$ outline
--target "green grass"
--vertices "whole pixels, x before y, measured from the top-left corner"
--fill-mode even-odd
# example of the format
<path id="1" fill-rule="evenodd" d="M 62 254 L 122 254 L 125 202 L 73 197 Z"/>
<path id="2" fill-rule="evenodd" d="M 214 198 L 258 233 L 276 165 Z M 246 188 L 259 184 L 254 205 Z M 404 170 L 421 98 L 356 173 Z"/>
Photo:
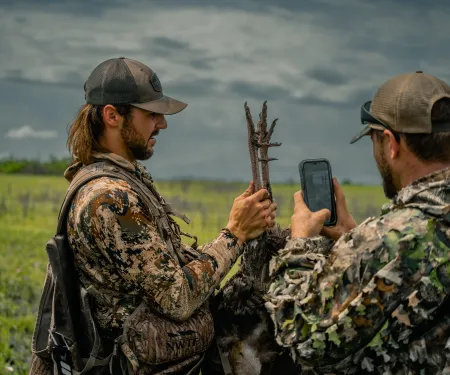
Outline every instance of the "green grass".
<path id="1" fill-rule="evenodd" d="M 45 244 L 54 233 L 60 205 L 68 184 L 62 177 L 50 177 L 0 174 L 0 370 L 0 374 L 24 375 L 28 373 L 28 364 L 30 357 L 30 342 L 47 263 Z M 182 229 L 197 236 L 200 244 L 213 240 L 220 229 L 226 225 L 234 198 L 245 190 L 248 185 L 244 183 L 173 181 L 169 182 L 157 182 L 157 186 L 164 197 L 192 220 L 189 226 L 177 219 Z M 378 215 L 381 204 L 385 202 L 381 187 L 343 186 L 349 207 L 358 223 L 369 216 Z M 277 184 L 272 187 L 274 196 L 279 208 L 277 221 L 283 225 L 289 225 L 293 207 L 293 194 L 299 187 L 295 185 Z M 191 243 L 191 239 L 186 238 L 186 243 Z"/>

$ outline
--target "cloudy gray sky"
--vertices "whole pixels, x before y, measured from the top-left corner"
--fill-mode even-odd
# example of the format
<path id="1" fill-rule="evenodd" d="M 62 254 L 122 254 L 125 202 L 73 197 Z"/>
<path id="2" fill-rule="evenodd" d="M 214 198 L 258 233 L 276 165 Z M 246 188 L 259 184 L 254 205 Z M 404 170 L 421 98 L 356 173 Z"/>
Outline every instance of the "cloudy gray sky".
<path id="1" fill-rule="evenodd" d="M 168 118 L 169 128 L 158 136 L 154 157 L 145 164 L 157 179 L 188 176 L 232 180 L 249 180 L 251 173 L 246 140 L 247 134 L 243 103 L 248 102 L 254 118 L 258 116 L 263 101 L 268 99 L 268 119 L 280 118 L 272 140 L 284 143 L 281 147 L 272 149 L 272 156 L 280 159 L 270 164 L 273 181 L 299 180 L 297 165 L 303 158 L 328 157 L 335 176 L 365 183 L 379 183 L 379 177 L 373 160 L 370 139 L 349 146 L 349 139 L 360 129 L 359 112 L 362 103 L 371 99 L 379 85 L 394 75 L 421 69 L 449 82 L 450 1 L 383 0 L 223 1 L 189 0 L 139 1 L 121 0 L 74 1 L 62 0 L 0 1 L 0 156 L 41 157 L 68 155 L 66 147 L 67 127 L 84 101 L 83 83 L 94 67 L 108 58 L 123 56 L 142 61 L 157 72 L 166 94 L 188 102 L 187 110 Z"/>

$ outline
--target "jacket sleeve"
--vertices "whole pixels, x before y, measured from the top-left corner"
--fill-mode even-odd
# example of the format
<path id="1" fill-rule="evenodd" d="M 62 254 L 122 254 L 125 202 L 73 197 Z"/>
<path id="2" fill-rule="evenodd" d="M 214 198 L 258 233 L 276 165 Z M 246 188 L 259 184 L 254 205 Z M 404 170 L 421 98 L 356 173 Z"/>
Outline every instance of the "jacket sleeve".
<path id="1" fill-rule="evenodd" d="M 450 289 L 448 273 L 449 265 L 449 248 L 439 240 L 435 222 L 424 218 L 420 211 L 406 209 L 375 219 L 370 219 L 339 239 L 328 254 L 317 239 L 294 238 L 289 240 L 285 249 L 271 260 L 270 269 L 273 280 L 268 293 L 266 306 L 275 325 L 275 337 L 280 346 L 287 347 L 296 361 L 308 368 L 320 368 L 331 373 L 343 369 L 338 366 L 353 365 L 361 366 L 360 370 L 373 371 L 377 364 L 383 365 L 391 360 L 390 353 L 400 345 L 408 343 L 410 331 L 425 321 L 429 315 L 443 300 Z M 418 359 L 420 351 L 411 351 L 409 355 Z"/>
<path id="2" fill-rule="evenodd" d="M 78 199 L 82 203 L 76 212 L 79 233 L 84 233 L 89 246 L 95 246 L 107 260 L 108 265 L 112 266 L 127 287 L 127 290 L 144 296 L 154 308 L 166 316 L 176 320 L 183 320 L 189 318 L 197 308 L 205 302 L 229 271 L 242 251 L 242 245 L 229 233 L 222 231 L 215 240 L 203 247 L 197 258 L 182 266 L 168 252 L 166 243 L 160 238 L 154 218 L 150 216 L 137 194 L 124 182 L 112 179 L 106 179 L 104 184 L 97 183 L 97 189 L 86 192 Z"/>

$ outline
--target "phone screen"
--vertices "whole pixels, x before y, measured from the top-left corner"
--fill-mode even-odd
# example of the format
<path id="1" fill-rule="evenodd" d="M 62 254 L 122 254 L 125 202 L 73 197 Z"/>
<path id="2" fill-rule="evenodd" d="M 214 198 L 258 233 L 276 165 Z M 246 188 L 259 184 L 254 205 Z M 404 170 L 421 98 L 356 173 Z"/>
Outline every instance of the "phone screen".
<path id="1" fill-rule="evenodd" d="M 330 209 L 330 212 L 334 213 L 334 205 L 332 200 L 334 199 L 334 193 L 331 189 L 332 183 L 328 165 L 328 163 L 321 161 L 304 162 L 303 169 L 304 187 L 305 187 L 307 198 L 307 203 L 310 210 L 314 212 L 318 211 L 324 208 Z M 333 216 L 329 221 L 333 221 Z"/>

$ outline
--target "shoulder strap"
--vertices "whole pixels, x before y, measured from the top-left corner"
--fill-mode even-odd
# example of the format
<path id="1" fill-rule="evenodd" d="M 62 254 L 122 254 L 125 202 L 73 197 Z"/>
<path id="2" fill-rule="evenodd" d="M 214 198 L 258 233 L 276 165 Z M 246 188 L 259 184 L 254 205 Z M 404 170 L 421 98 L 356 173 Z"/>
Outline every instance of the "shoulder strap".
<path id="1" fill-rule="evenodd" d="M 76 175 L 72 181 L 67 191 L 63 202 L 61 206 L 58 218 L 57 230 L 57 234 L 61 234 L 65 233 L 65 229 L 66 221 L 69 210 L 72 200 L 79 188 L 88 182 L 94 179 L 102 177 L 120 177 L 113 172 L 87 169 L 81 169 Z"/>

